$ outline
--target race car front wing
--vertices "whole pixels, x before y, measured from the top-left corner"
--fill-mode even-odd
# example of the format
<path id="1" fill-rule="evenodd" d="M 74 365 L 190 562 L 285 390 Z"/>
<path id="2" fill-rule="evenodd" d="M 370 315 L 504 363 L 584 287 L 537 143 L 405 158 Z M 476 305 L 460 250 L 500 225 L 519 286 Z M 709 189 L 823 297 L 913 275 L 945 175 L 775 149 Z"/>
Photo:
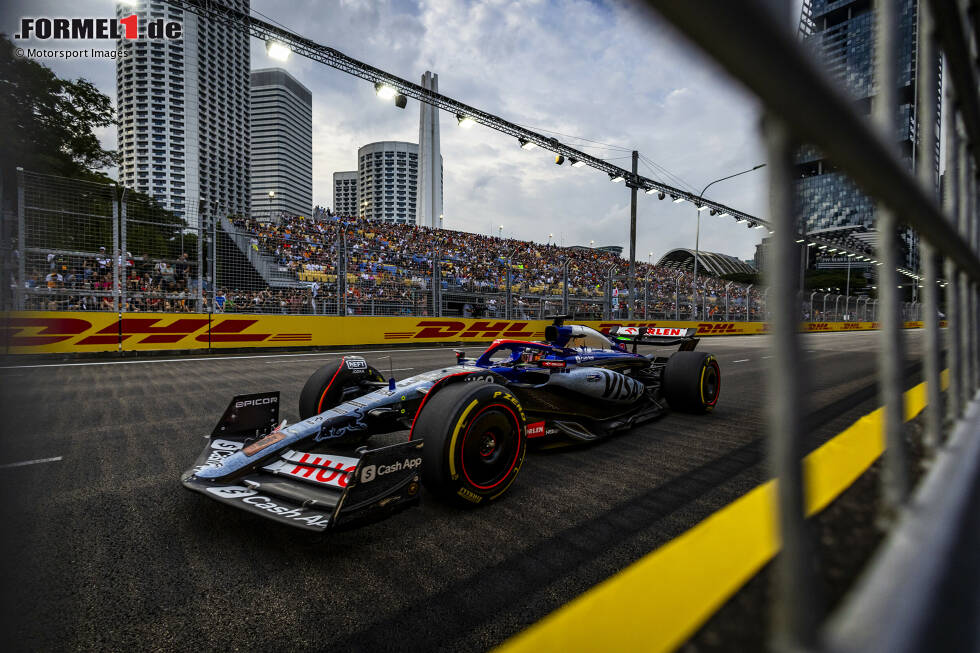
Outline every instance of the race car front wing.
<path id="1" fill-rule="evenodd" d="M 194 466 L 182 475 L 182 484 L 189 489 L 231 506 L 296 527 L 316 531 L 322 531 L 419 502 L 422 441 L 410 441 L 372 449 L 365 447 L 343 454 L 322 451 L 306 452 L 291 448 L 276 451 L 272 456 L 256 456 L 256 464 L 232 478 L 209 478 L 198 473 L 221 463 L 223 459 L 250 448 L 277 431 L 269 428 L 278 420 L 278 393 L 235 396 Z"/>

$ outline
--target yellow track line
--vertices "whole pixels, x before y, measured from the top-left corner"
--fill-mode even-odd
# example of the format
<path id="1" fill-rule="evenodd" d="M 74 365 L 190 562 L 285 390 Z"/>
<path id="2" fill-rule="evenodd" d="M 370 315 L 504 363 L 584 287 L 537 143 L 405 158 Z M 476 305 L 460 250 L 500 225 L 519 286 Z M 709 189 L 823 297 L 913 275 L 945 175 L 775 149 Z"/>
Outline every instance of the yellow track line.
<path id="1" fill-rule="evenodd" d="M 777 524 L 776 481 L 770 479 L 682 534 L 502 644 L 497 653 L 556 651 L 637 650 L 666 652 L 677 648 L 781 549 Z M 823 509 L 856 480 L 884 451 L 883 410 L 879 408 L 862 418 L 804 458 L 807 515 L 812 515 Z M 922 383 L 904 393 L 906 421 L 918 415 L 926 406 L 926 383 Z M 942 389 L 948 387 L 948 371 L 942 372 Z"/>

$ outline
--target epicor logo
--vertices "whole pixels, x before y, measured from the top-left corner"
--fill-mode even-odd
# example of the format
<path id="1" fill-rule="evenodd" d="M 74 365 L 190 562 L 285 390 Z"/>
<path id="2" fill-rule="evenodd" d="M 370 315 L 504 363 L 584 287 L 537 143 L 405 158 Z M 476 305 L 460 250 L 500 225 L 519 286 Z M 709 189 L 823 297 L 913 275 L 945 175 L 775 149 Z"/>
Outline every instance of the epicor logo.
<path id="1" fill-rule="evenodd" d="M 15 35 L 15 39 L 26 40 L 30 39 L 47 40 L 90 40 L 121 39 L 134 40 L 140 37 L 138 14 L 133 14 L 124 18 L 58 18 L 42 17 L 22 18 L 20 32 Z M 146 29 L 143 36 L 149 39 L 166 39 L 173 40 L 182 38 L 182 24 L 176 21 L 166 21 L 162 18 L 146 21 Z"/>

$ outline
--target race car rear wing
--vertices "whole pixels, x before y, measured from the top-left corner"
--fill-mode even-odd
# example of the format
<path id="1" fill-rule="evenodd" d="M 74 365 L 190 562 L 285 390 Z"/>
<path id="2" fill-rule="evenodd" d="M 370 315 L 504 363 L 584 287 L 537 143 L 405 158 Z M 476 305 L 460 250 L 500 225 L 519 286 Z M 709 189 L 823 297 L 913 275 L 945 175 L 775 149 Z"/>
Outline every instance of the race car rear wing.
<path id="1" fill-rule="evenodd" d="M 634 354 L 638 345 L 671 346 L 680 345 L 680 351 L 694 350 L 700 340 L 696 338 L 697 328 L 614 326 L 609 330 L 609 337 L 619 343 L 626 345 L 632 345 L 632 350 Z"/>

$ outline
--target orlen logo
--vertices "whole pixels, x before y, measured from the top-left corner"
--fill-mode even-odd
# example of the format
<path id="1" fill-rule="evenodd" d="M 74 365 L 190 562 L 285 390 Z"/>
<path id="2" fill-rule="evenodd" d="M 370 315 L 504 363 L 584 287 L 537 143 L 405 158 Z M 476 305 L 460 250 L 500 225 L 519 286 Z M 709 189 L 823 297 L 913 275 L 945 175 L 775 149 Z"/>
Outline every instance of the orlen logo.
<path id="1" fill-rule="evenodd" d="M 528 424 L 526 430 L 526 436 L 528 439 L 542 437 L 545 435 L 545 421 L 540 421 L 532 424 Z"/>
<path id="2" fill-rule="evenodd" d="M 139 19 L 137 13 L 123 18 L 60 18 L 42 17 L 22 18 L 20 31 L 14 38 L 22 40 L 34 39 L 41 40 L 94 40 L 121 39 L 134 40 L 139 38 Z M 145 37 L 149 39 L 182 39 L 182 24 L 176 21 L 166 21 L 162 18 L 146 21 Z"/>

